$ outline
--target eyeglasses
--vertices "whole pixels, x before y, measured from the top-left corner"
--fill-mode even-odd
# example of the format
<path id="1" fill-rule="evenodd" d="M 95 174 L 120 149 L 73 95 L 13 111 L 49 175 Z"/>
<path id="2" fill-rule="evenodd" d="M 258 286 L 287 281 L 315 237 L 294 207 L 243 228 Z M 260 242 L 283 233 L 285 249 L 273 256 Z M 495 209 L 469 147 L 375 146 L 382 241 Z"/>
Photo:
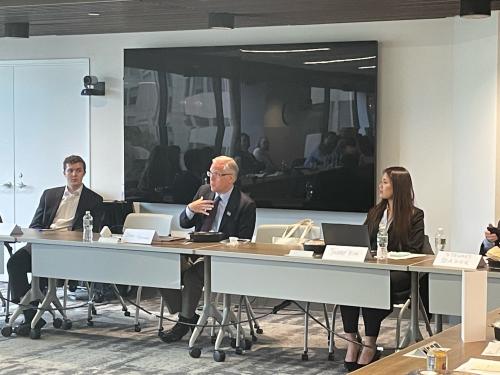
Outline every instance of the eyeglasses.
<path id="1" fill-rule="evenodd" d="M 223 176 L 232 175 L 229 173 L 223 173 L 207 171 L 206 174 L 209 178 L 214 177 L 212 176 L 219 178 Z"/>

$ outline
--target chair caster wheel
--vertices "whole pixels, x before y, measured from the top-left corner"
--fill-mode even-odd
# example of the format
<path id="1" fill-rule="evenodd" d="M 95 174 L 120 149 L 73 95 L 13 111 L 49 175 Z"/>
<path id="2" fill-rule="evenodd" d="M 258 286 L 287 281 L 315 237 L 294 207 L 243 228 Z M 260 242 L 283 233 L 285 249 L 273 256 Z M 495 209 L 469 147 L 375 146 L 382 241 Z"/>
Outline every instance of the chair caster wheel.
<path id="1" fill-rule="evenodd" d="M 258 340 L 258 338 L 254 335 L 252 335 L 252 342 L 257 342 Z"/>
<path id="2" fill-rule="evenodd" d="M 1 332 L 2 336 L 6 337 L 10 337 L 12 333 L 12 327 L 10 326 L 4 326 L 3 328 L 2 326 Z"/>
<path id="3" fill-rule="evenodd" d="M 94 306 L 92 306 L 91 311 L 92 316 L 93 315 L 97 315 L 97 312 Z"/>
<path id="4" fill-rule="evenodd" d="M 329 353 L 328 356 L 328 361 L 334 361 L 335 359 L 334 357 L 334 353 Z"/>
<path id="5" fill-rule="evenodd" d="M 215 344 L 216 340 L 216 336 L 211 336 L 211 344 Z"/>
<path id="6" fill-rule="evenodd" d="M 213 354 L 213 357 L 216 362 L 224 362 L 225 360 L 225 356 L 226 356 L 224 351 L 220 350 L 215 350 Z"/>
<path id="7" fill-rule="evenodd" d="M 189 348 L 189 355 L 193 358 L 199 358 L 201 355 L 201 349 L 197 347 L 191 347 L 193 348 Z"/>
<path id="8" fill-rule="evenodd" d="M 5 318 L 5 323 L 9 323 L 10 319 L 7 315 Z"/>
<path id="9" fill-rule="evenodd" d="M 249 350 L 251 349 L 253 344 L 252 340 L 248 339 L 245 338 L 244 343 L 244 350 Z"/>
<path id="10" fill-rule="evenodd" d="M 64 330 L 68 330 L 72 328 L 72 321 L 69 319 L 65 319 L 62 324 L 63 331 Z"/>
<path id="11" fill-rule="evenodd" d="M 231 348 L 236 348 L 236 338 L 231 338 L 231 340 L 230 344 Z"/>
<path id="12" fill-rule="evenodd" d="M 242 355 L 243 354 L 243 350 L 242 349 L 238 347 L 238 348 L 235 349 L 235 353 L 238 355 Z"/>
<path id="13" fill-rule="evenodd" d="M 135 332 L 141 332 L 141 328 L 140 324 L 136 324 L 134 327 Z"/>
<path id="14" fill-rule="evenodd" d="M 164 335 L 164 332 L 162 331 L 158 331 L 158 336 L 161 340 Z"/>
<path id="15" fill-rule="evenodd" d="M 31 339 L 40 339 L 41 335 L 41 329 L 35 328 L 30 330 L 30 335 L 29 335 Z"/>
<path id="16" fill-rule="evenodd" d="M 88 320 L 87 322 L 87 326 L 92 327 L 94 326 L 94 322 L 92 320 Z"/>
<path id="17" fill-rule="evenodd" d="M 259 327 L 260 328 L 256 328 L 257 335 L 258 334 L 263 334 L 263 329 Z"/>
<path id="18" fill-rule="evenodd" d="M 131 317 L 129 316 L 131 315 L 129 311 L 124 311 L 124 315 L 127 317 Z"/>
<path id="19" fill-rule="evenodd" d="M 308 361 L 309 357 L 308 359 L 308 355 L 307 353 L 303 353 L 301 358 L 303 362 L 304 361 Z"/>
<path id="20" fill-rule="evenodd" d="M 55 318 L 53 321 L 53 327 L 58 329 L 62 327 L 63 321 L 62 323 L 62 319 L 58 318 Z"/>

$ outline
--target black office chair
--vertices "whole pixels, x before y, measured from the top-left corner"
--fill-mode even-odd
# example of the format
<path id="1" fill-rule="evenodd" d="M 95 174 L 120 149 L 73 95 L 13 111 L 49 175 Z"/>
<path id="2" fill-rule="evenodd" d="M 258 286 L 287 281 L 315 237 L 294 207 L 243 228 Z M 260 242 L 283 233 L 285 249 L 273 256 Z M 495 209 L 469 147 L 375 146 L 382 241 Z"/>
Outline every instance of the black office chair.
<path id="1" fill-rule="evenodd" d="M 7 285 L 7 294 L 6 298 L 4 298 L 0 290 L 0 298 L 2 301 L 2 306 L 5 307 L 5 323 L 9 323 L 10 311 L 11 287 L 10 280 L 10 278 Z M 10 242 L 4 242 L 4 245 L 7 250 L 9 254 L 9 256 L 12 256 L 13 252 L 13 250 Z M 1 219 L 0 217 L 0 221 L 1 223 Z"/>
<path id="2" fill-rule="evenodd" d="M 5 307 L 5 322 L 8 323 L 10 314 L 9 312 L 10 304 L 9 302 L 10 298 L 10 280 L 8 283 L 7 292 L 7 296 L 5 299 L 0 290 L 0 298 L 2 302 L 2 307 Z M 12 256 L 13 248 L 12 250 L 11 243 L 7 242 L 3 242 L 4 247 L 6 248 L 9 253 L 9 256 Z M 0 215 L 0 223 L 3 223 L 2 217 Z"/>

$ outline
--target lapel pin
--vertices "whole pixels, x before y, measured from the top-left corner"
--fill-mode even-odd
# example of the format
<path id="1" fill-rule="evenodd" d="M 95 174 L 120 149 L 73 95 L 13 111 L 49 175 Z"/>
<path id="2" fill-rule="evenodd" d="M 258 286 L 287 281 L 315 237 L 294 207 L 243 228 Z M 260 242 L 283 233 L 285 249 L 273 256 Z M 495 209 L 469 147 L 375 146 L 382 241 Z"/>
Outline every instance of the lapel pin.
<path id="1" fill-rule="evenodd" d="M 231 216 L 231 212 L 228 211 L 227 214 L 227 216 Z"/>

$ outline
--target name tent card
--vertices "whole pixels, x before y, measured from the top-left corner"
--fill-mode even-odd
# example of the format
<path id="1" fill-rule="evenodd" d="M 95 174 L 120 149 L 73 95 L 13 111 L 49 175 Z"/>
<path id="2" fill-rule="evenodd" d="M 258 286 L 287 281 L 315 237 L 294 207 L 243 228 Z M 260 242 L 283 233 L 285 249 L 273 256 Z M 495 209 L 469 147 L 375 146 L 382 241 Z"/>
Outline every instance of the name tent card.
<path id="1" fill-rule="evenodd" d="M 155 230 L 143 229 L 135 229 L 129 228 L 124 231 L 122 238 L 122 243 L 127 243 L 146 244 L 150 245 L 153 241 L 158 239 L 158 235 Z"/>
<path id="2" fill-rule="evenodd" d="M 9 236 L 13 236 L 22 235 L 23 233 L 21 229 L 18 225 L 11 223 L 0 223 L 0 235 Z"/>
<path id="3" fill-rule="evenodd" d="M 435 349 L 439 349 L 450 350 L 446 348 L 442 348 L 440 344 L 435 341 L 433 341 L 429 343 L 421 346 L 403 355 L 408 357 L 423 358 L 427 358 L 427 354 L 432 350 Z"/>
<path id="4" fill-rule="evenodd" d="M 455 268 L 464 269 L 474 270 L 481 266 L 485 264 L 482 256 L 478 254 L 461 253 L 455 252 L 443 251 L 439 251 L 433 263 L 434 266 L 438 266 Z"/>
<path id="5" fill-rule="evenodd" d="M 370 253 L 369 249 L 365 247 L 345 246 L 331 245 L 327 245 L 324 252 L 322 259 L 325 260 L 330 260 L 343 261 L 356 262 L 363 263 Z"/>

